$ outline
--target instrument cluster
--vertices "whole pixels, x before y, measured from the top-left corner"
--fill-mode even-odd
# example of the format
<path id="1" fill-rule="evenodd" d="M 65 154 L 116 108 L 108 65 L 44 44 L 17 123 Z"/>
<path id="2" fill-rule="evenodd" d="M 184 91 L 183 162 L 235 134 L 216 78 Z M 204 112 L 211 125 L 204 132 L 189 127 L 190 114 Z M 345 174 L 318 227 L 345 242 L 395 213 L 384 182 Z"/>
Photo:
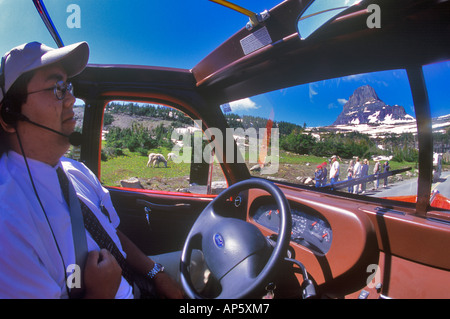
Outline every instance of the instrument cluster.
<path id="1" fill-rule="evenodd" d="M 327 253 L 330 248 L 332 240 L 332 230 L 328 222 L 318 214 L 304 210 L 295 208 L 291 208 L 292 222 L 292 228 L 291 241 L 301 245 L 318 253 L 324 254 Z M 276 205 L 272 204 L 266 204 L 258 207 L 253 217 L 256 223 L 269 229 L 277 233 L 278 235 L 280 221 L 279 212 Z"/>

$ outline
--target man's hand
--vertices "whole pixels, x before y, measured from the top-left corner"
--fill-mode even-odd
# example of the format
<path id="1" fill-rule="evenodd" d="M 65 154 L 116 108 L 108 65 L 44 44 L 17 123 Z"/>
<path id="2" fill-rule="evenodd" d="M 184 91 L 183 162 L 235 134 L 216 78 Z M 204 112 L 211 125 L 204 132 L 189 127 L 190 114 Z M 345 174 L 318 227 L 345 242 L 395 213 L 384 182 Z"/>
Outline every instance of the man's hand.
<path id="1" fill-rule="evenodd" d="M 156 275 L 153 280 L 158 294 L 158 297 L 162 299 L 183 299 L 184 297 L 183 291 L 177 282 L 173 279 L 167 273 L 161 272 Z"/>
<path id="2" fill-rule="evenodd" d="M 146 255 L 124 234 L 118 230 L 117 233 L 122 245 L 123 250 L 126 252 L 128 264 L 138 273 L 144 275 L 148 273 L 154 267 L 154 262 Z M 176 299 L 180 299 L 184 297 L 183 291 L 178 283 L 166 273 L 160 272 L 154 277 L 153 281 L 159 298 Z"/>
<path id="3" fill-rule="evenodd" d="M 101 249 L 103 250 L 89 252 L 86 263 L 85 270 L 84 281 L 86 290 L 85 295 L 85 299 L 113 299 L 115 296 L 119 287 L 121 280 L 122 269 L 121 268 L 114 257 L 107 249 Z"/>

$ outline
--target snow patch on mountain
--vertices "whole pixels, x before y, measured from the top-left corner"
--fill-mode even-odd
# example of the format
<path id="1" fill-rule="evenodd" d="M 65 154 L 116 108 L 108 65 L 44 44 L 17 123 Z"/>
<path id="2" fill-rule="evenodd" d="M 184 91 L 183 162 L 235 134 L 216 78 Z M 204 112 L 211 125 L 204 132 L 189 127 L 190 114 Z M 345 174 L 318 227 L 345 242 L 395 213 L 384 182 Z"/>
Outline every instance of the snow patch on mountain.
<path id="1" fill-rule="evenodd" d="M 395 105 L 391 106 L 384 103 L 378 96 L 374 89 L 368 85 L 357 88 L 344 105 L 343 110 L 336 120 L 332 125 L 346 125 L 350 124 L 354 125 L 363 124 L 390 124 L 408 122 L 416 120 L 411 115 L 407 114 L 403 106 Z"/>

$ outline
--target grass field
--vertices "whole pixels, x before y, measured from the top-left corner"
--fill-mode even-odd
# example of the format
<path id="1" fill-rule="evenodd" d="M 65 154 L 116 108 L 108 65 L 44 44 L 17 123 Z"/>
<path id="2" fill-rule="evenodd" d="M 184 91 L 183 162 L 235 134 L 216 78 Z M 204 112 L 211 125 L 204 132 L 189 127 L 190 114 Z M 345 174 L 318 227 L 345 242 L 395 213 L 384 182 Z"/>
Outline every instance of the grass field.
<path id="1" fill-rule="evenodd" d="M 167 169 L 162 162 L 158 167 L 147 167 L 148 157 L 142 155 L 137 152 L 131 152 L 125 148 L 123 156 L 115 157 L 106 161 L 101 161 L 101 180 L 104 185 L 109 186 L 121 186 L 120 181 L 138 177 L 143 187 L 158 190 L 175 190 L 179 188 L 189 187 L 189 180 L 190 165 L 187 163 L 175 163 L 168 161 Z M 160 153 L 167 157 L 170 150 L 163 148 L 157 148 L 149 152 Z"/>
<path id="2" fill-rule="evenodd" d="M 138 178 L 143 188 L 150 189 L 168 191 L 176 191 L 189 188 L 190 164 L 182 162 L 178 164 L 169 160 L 167 169 L 162 162 L 159 167 L 146 167 L 148 158 L 136 152 L 131 152 L 127 149 L 123 150 L 124 155 L 115 157 L 101 163 L 101 180 L 104 185 L 109 186 L 121 186 L 120 180 L 128 180 L 134 178 Z M 279 166 L 276 174 L 266 175 L 262 175 L 258 172 L 251 173 L 254 175 L 273 178 L 292 183 L 296 183 L 309 177 L 313 179 L 316 166 L 328 160 L 327 158 L 307 155 L 301 155 L 280 150 L 279 162 Z M 408 178 L 417 176 L 415 170 L 418 164 L 414 163 L 402 162 L 402 163 L 390 161 L 391 170 L 408 167 L 412 168 L 409 174 L 403 173 L 404 178 Z M 344 158 L 341 162 L 340 174 L 342 179 L 346 179 L 346 173 L 349 160 Z M 223 176 L 221 172 L 220 165 L 214 164 L 214 180 L 224 180 Z M 156 148 L 148 152 L 160 153 L 166 156 L 173 150 L 166 148 Z M 374 162 L 370 162 L 369 174 L 372 174 L 373 170 Z M 255 163 L 248 163 L 248 156 L 245 156 L 248 168 L 252 167 Z M 328 164 L 328 171 L 330 167 Z"/>

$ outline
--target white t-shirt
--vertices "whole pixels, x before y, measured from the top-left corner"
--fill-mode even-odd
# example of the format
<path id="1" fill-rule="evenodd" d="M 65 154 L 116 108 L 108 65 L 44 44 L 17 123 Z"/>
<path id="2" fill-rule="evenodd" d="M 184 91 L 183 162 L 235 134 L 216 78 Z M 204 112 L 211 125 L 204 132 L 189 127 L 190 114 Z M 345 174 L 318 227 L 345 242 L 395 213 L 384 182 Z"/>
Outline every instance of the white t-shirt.
<path id="1" fill-rule="evenodd" d="M 339 176 L 339 163 L 338 161 L 334 161 L 331 165 L 330 172 L 330 178 L 334 178 L 338 176 Z"/>
<path id="2" fill-rule="evenodd" d="M 0 158 L 0 298 L 68 298 L 64 273 L 68 266 L 75 264 L 75 257 L 69 209 L 63 197 L 56 172 L 57 167 L 62 166 L 73 184 L 78 196 L 93 212 L 124 255 L 116 230 L 120 220 L 112 204 L 109 193 L 100 183 L 96 177 L 84 164 L 65 158 L 55 167 L 30 159 L 28 163 L 40 199 L 45 210 L 45 215 L 36 196 L 22 155 L 11 151 Z M 132 288 L 123 277 L 115 298 L 133 298 Z M 86 230 L 88 250 L 99 250 L 98 246 Z M 111 221 L 100 211 L 101 204 L 109 211 Z M 47 224 L 46 213 L 51 227 Z M 61 252 L 62 260 L 58 250 L 58 245 Z"/>

